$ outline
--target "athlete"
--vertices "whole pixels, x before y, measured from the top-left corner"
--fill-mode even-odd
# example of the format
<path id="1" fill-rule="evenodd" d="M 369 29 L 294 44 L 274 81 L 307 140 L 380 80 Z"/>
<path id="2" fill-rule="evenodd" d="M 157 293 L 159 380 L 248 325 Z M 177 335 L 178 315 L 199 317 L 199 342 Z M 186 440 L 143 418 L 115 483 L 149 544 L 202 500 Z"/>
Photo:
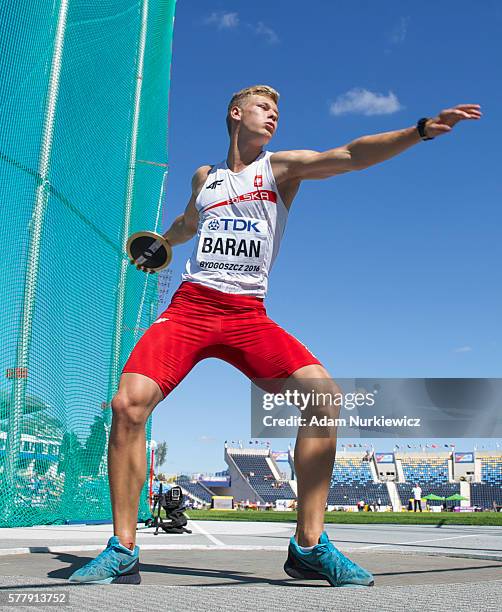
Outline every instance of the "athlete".
<path id="1" fill-rule="evenodd" d="M 186 208 L 164 235 L 172 247 L 196 237 L 195 246 L 170 305 L 140 338 L 124 367 L 117 392 L 112 401 L 113 416 L 108 452 L 108 463 L 114 530 L 105 551 L 69 577 L 72 582 L 140 584 L 139 547 L 135 544 L 139 497 L 146 478 L 145 423 L 156 405 L 171 392 L 200 360 L 212 356 L 233 364 L 251 379 L 286 380 L 295 386 L 314 382 L 316 392 L 342 393 L 325 368 L 307 348 L 268 317 L 264 305 L 269 273 L 276 257 L 291 206 L 302 180 L 327 178 L 355 170 L 361 170 L 402 153 L 414 144 L 448 133 L 460 121 L 481 118 L 480 105 L 463 104 L 444 110 L 435 117 L 419 119 L 417 126 L 358 138 L 343 146 L 323 152 L 297 150 L 272 153 L 264 148 L 277 130 L 279 93 L 270 86 L 258 85 L 241 90 L 231 98 L 226 119 L 230 142 L 226 159 L 215 165 L 203 165 L 195 171 L 192 181 L 192 193 Z M 324 530 L 324 513 L 336 451 L 336 428 L 326 428 L 322 435 L 310 436 L 305 427 L 299 427 L 294 456 L 298 487 L 298 519 L 295 535 L 291 537 L 285 571 L 294 578 L 325 579 L 333 586 L 372 586 L 373 576 L 336 550 Z"/>

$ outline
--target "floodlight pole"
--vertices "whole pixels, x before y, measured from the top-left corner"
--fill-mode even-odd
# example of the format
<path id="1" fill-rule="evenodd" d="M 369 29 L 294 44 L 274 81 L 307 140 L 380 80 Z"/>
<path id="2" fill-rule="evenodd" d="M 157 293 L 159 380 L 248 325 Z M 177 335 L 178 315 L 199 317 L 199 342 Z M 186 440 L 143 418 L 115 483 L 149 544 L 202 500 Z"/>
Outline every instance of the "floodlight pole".
<path id="1" fill-rule="evenodd" d="M 133 201 L 136 164 L 138 131 L 141 107 L 141 99 L 148 15 L 148 0 L 143 0 L 141 7 L 141 21 L 138 51 L 136 82 L 132 126 L 131 142 L 129 154 L 127 182 L 121 240 L 122 252 L 125 252 L 127 240 L 130 232 L 130 221 Z M 128 259 L 123 257 L 120 261 L 119 275 L 116 299 L 115 320 L 112 351 L 110 373 L 110 389 L 113 394 L 118 388 L 119 380 L 123 330 L 123 321 L 128 263 Z"/>
<path id="2" fill-rule="evenodd" d="M 69 0 L 61 0 L 59 11 L 49 78 L 41 146 L 38 165 L 38 183 L 35 194 L 35 201 L 30 226 L 29 246 L 24 285 L 23 306 L 17 345 L 16 370 L 20 368 L 28 372 L 29 354 L 32 335 L 32 324 L 38 280 L 42 232 L 50 189 L 49 173 L 52 150 L 55 118 L 59 91 L 63 52 L 68 12 Z M 27 377 L 15 375 L 14 380 L 7 440 L 5 473 L 7 484 L 8 501 L 5 508 L 9 516 L 15 513 L 14 501 L 16 496 L 15 484 L 16 478 L 16 469 L 21 447 L 21 423 L 26 397 Z"/>

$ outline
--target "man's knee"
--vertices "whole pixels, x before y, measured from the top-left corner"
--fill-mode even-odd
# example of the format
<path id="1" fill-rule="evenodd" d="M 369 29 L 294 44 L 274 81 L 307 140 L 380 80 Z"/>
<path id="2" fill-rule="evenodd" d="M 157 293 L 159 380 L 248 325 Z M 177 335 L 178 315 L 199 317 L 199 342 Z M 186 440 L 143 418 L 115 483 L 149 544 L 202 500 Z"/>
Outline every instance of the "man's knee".
<path id="1" fill-rule="evenodd" d="M 341 389 L 331 376 L 324 366 L 317 364 L 312 364 L 301 368 L 295 371 L 291 376 L 288 382 L 300 388 L 305 387 L 318 394 L 328 393 L 334 396 L 343 393 Z"/>
<path id="2" fill-rule="evenodd" d="M 326 368 L 320 364 L 310 364 L 312 365 L 303 366 L 292 373 L 291 378 L 296 380 L 307 379 L 330 379 L 330 375 Z"/>
<path id="3" fill-rule="evenodd" d="M 139 396 L 133 396 L 119 392 L 114 397 L 111 403 L 113 418 L 119 422 L 126 423 L 130 426 L 144 426 L 154 407 L 153 405 L 147 403 L 146 399 Z"/>

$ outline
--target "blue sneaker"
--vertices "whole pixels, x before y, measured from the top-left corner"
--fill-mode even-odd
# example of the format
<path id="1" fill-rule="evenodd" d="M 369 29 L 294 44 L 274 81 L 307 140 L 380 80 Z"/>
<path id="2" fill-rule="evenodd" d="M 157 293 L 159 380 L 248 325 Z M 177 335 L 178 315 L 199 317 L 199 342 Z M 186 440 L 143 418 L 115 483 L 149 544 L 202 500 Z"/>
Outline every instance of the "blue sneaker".
<path id="1" fill-rule="evenodd" d="M 367 587 L 375 585 L 373 575 L 350 560 L 341 553 L 330 541 L 327 534 L 324 530 L 319 539 L 319 543 L 310 551 L 304 552 L 300 549 L 294 537 L 291 537 L 288 552 L 288 557 L 284 565 L 284 571 L 293 578 L 326 580 L 334 587 Z"/>
<path id="2" fill-rule="evenodd" d="M 85 584 L 89 583 L 100 584 L 118 583 L 123 584 L 141 584 L 141 578 L 139 572 L 139 547 L 136 545 L 133 551 L 121 545 L 118 536 L 114 536 L 109 539 L 106 549 L 95 558 L 79 569 L 74 572 L 69 578 L 70 582 Z"/>

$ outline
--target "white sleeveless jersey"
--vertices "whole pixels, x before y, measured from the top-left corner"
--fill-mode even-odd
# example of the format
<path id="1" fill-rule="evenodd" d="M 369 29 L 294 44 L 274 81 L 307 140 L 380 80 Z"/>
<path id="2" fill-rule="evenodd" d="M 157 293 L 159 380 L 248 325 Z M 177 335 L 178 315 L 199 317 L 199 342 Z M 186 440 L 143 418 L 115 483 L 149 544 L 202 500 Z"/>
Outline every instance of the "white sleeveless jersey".
<path id="1" fill-rule="evenodd" d="M 264 151 L 247 168 L 237 173 L 231 172 L 225 160 L 212 168 L 195 202 L 199 215 L 199 221 L 196 243 L 192 254 L 186 265 L 186 270 L 181 280 L 199 283 L 226 293 L 251 295 L 262 298 L 266 296 L 269 273 L 277 255 L 286 223 L 288 211 L 280 196 L 271 167 L 270 159 L 272 152 Z"/>

